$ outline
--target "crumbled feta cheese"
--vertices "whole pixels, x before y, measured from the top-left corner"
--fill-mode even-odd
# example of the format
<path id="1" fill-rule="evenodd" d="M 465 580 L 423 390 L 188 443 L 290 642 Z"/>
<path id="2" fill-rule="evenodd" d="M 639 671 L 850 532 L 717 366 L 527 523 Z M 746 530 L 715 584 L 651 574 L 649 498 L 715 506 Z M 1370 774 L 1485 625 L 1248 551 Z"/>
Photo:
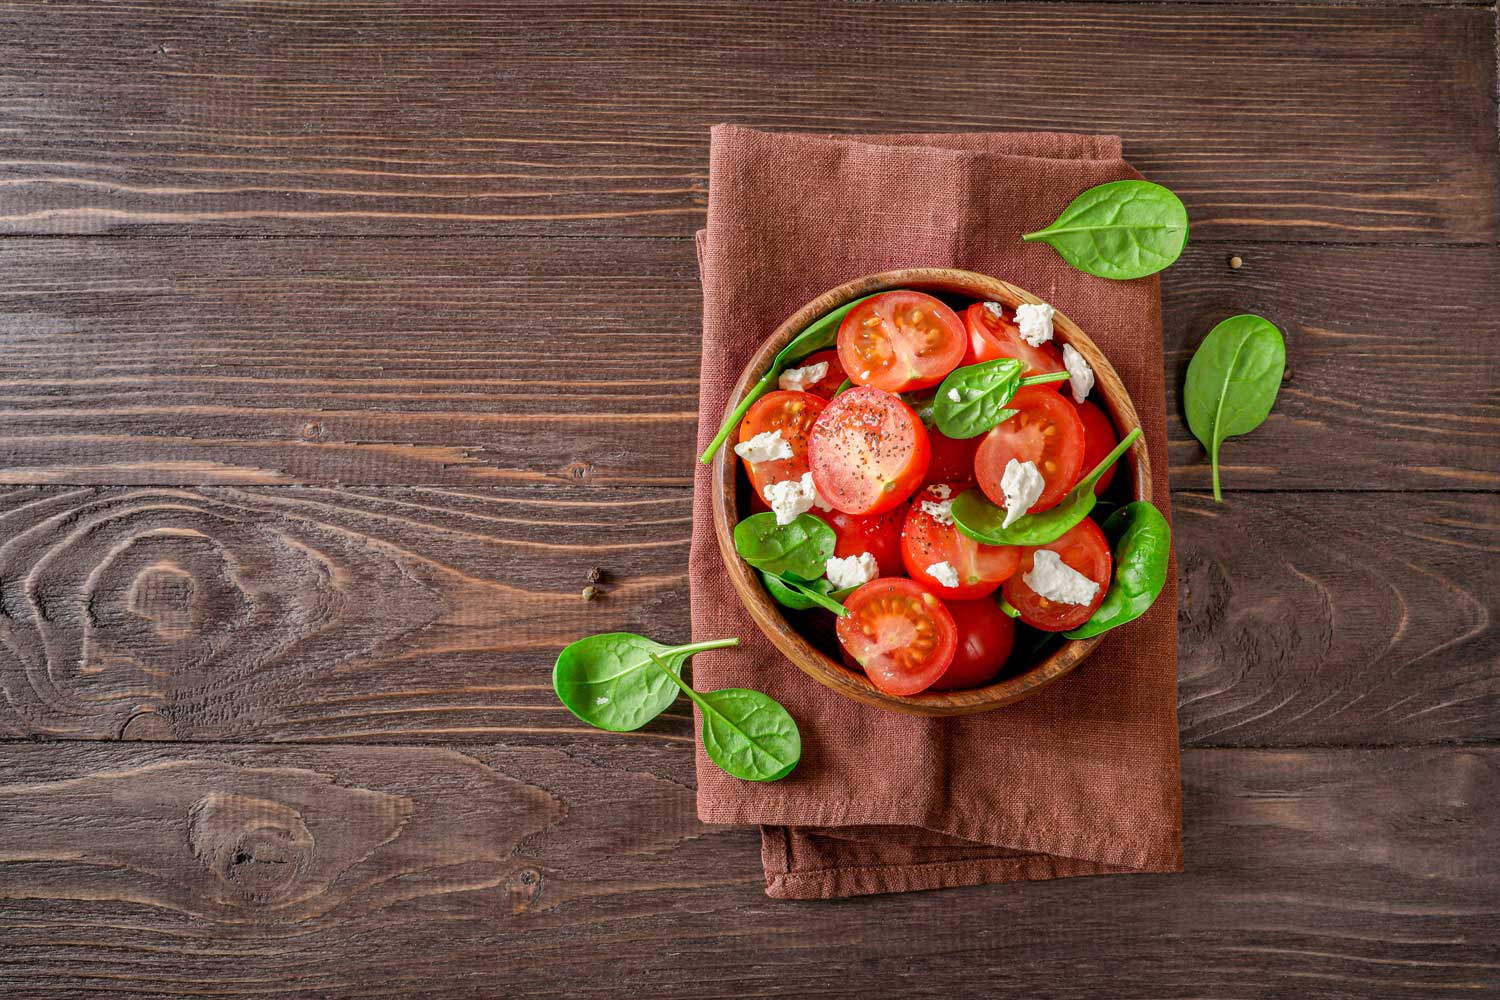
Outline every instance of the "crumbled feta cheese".
<path id="1" fill-rule="evenodd" d="M 1003 317 L 1003 308 L 1001 303 L 992 301 L 983 303 L 984 308 L 992 314 L 995 318 L 999 319 Z"/>
<path id="2" fill-rule="evenodd" d="M 962 398 L 961 394 L 957 388 L 950 388 L 946 396 L 952 401 L 956 403 L 961 402 Z"/>
<path id="3" fill-rule="evenodd" d="M 778 385 L 781 390 L 792 391 L 806 391 L 808 387 L 824 379 L 827 375 L 829 368 L 829 362 L 820 362 L 812 365 L 790 369 L 784 372 L 779 376 Z"/>
<path id="4" fill-rule="evenodd" d="M 956 588 L 960 585 L 956 569 L 947 560 L 928 565 L 925 572 L 945 588 Z"/>
<path id="5" fill-rule="evenodd" d="M 944 526 L 953 525 L 953 520 L 951 511 L 953 500 L 935 501 L 924 500 L 919 503 L 921 511 L 933 517 L 936 522 Z"/>
<path id="6" fill-rule="evenodd" d="M 835 590 L 842 590 L 859 587 L 879 576 L 879 568 L 876 558 L 868 551 L 853 556 L 843 557 L 832 557 L 826 560 L 825 566 L 827 579 Z"/>
<path id="7" fill-rule="evenodd" d="M 1034 554 L 1032 570 L 1022 576 L 1023 582 L 1040 596 L 1054 602 L 1077 605 L 1085 605 L 1091 603 L 1100 587 L 1098 583 L 1064 563 L 1056 552 L 1048 549 L 1037 549 Z"/>
<path id="8" fill-rule="evenodd" d="M 803 474 L 800 480 L 787 480 L 766 486 L 763 492 L 764 498 L 776 516 L 777 523 L 783 525 L 790 523 L 816 505 L 825 510 L 833 509 L 818 494 L 810 472 Z"/>
<path id="9" fill-rule="evenodd" d="M 794 453 L 790 443 L 784 439 L 780 430 L 776 429 L 757 434 L 748 440 L 735 445 L 733 449 L 736 455 L 753 464 L 762 462 L 792 458 Z"/>
<path id="10" fill-rule="evenodd" d="M 1064 364 L 1070 376 L 1070 384 L 1075 402 L 1082 404 L 1095 383 L 1094 371 L 1086 360 L 1071 344 L 1064 344 L 1062 351 Z"/>
<path id="11" fill-rule="evenodd" d="M 931 495 L 936 497 L 940 500 L 946 500 L 952 496 L 952 488 L 946 484 L 941 483 L 937 483 L 928 486 L 926 492 Z"/>
<path id="12" fill-rule="evenodd" d="M 1008 527 L 1028 511 L 1041 494 L 1045 486 L 1045 482 L 1034 462 L 1020 462 L 1011 458 L 1002 473 L 1001 486 L 1005 499 L 1006 515 L 1001 527 Z"/>
<path id="13" fill-rule="evenodd" d="M 1047 304 L 1037 304 L 1023 303 L 1016 308 L 1016 319 L 1019 326 L 1019 334 L 1022 340 L 1034 347 L 1052 339 L 1054 331 L 1053 326 L 1054 308 Z"/>

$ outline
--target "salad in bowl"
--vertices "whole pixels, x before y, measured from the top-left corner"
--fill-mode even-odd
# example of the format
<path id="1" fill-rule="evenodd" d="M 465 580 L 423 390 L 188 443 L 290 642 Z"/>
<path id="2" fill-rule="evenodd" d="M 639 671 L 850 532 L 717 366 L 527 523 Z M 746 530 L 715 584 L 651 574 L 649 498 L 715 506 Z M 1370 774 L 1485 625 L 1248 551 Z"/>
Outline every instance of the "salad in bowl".
<path id="1" fill-rule="evenodd" d="M 776 647 L 816 680 L 858 700 L 897 710 L 938 715 L 983 711 L 1019 700 L 1075 668 L 1107 631 L 1144 614 L 1164 585 L 1171 542 L 1167 521 L 1151 503 L 1151 469 L 1135 410 L 1115 371 L 1087 335 L 1047 302 L 996 278 L 948 269 L 914 269 L 864 277 L 820 296 L 788 319 L 746 367 L 721 430 L 702 458 L 713 462 L 715 535 L 740 598 Z"/>

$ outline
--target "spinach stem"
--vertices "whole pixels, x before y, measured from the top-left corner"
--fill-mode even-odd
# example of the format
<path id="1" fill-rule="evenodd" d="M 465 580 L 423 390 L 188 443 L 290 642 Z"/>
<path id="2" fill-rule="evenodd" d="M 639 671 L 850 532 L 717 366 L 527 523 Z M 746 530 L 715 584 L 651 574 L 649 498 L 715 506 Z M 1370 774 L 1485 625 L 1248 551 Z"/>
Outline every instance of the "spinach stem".
<path id="1" fill-rule="evenodd" d="M 699 458 L 700 464 L 708 464 L 723 445 L 730 434 L 738 425 L 750 407 L 769 390 L 771 383 L 781 374 L 775 364 L 755 385 L 736 408 L 725 418 L 724 423 Z"/>
<path id="2" fill-rule="evenodd" d="M 696 691 L 666 665 L 659 656 L 654 653 L 647 653 L 651 661 L 703 711 L 711 711 L 699 696 Z"/>
<path id="3" fill-rule="evenodd" d="M 1070 378 L 1070 374 L 1065 371 L 1026 377 L 1022 378 L 1019 383 L 1020 387 L 1064 381 Z"/>
<path id="4" fill-rule="evenodd" d="M 733 647 L 738 645 L 741 640 L 737 637 L 730 637 L 721 639 L 707 640 L 696 643 L 678 646 L 668 651 L 668 655 L 675 656 L 690 656 L 697 653 L 714 649 Z"/>
<path id="5" fill-rule="evenodd" d="M 1134 442 L 1142 436 L 1142 431 L 1138 426 L 1128 434 L 1119 443 L 1093 470 L 1080 481 L 1079 485 L 1089 484 L 1089 488 L 1117 461 Z M 1075 491 L 1079 488 L 1075 486 Z"/>

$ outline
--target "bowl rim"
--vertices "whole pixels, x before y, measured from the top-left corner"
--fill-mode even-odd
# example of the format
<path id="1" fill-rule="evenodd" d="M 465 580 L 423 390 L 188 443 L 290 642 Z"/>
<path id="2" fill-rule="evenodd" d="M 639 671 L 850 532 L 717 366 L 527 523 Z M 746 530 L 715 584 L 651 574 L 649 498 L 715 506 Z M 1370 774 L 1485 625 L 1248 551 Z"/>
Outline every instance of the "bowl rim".
<path id="1" fill-rule="evenodd" d="M 951 716 L 990 711 L 1029 697 L 1073 670 L 1099 643 L 1103 635 L 1066 642 L 1023 673 L 978 688 L 923 692 L 905 697 L 880 691 L 864 676 L 831 659 L 795 630 L 765 589 L 754 570 L 737 555 L 732 530 L 739 519 L 735 487 L 739 465 L 727 440 L 715 456 L 712 468 L 712 515 L 720 553 L 742 604 L 771 643 L 796 666 L 825 687 L 862 703 L 914 715 Z M 724 408 L 727 415 L 763 374 L 781 348 L 818 318 L 859 297 L 898 288 L 966 296 L 978 301 L 998 301 L 1013 309 L 1020 303 L 1040 304 L 1045 301 L 1023 288 L 982 273 L 950 268 L 924 267 L 884 271 L 856 278 L 818 295 L 794 312 L 769 336 L 745 366 Z M 1133 402 L 1113 366 L 1089 336 L 1062 312 L 1056 311 L 1053 318 L 1056 342 L 1070 344 L 1089 362 L 1096 375 L 1095 402 L 1102 402 L 1121 437 L 1141 425 Z M 1144 433 L 1128 450 L 1122 461 L 1131 462 L 1133 499 L 1150 501 L 1153 481 Z"/>

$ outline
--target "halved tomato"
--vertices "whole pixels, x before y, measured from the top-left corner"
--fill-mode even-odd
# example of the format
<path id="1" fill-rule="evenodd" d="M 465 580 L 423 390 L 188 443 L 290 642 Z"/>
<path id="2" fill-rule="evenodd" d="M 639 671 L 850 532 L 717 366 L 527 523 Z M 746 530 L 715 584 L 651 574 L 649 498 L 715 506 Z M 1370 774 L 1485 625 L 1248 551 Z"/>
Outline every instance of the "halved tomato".
<path id="1" fill-rule="evenodd" d="M 1100 528 L 1091 520 L 1086 518 L 1049 545 L 1024 549 L 1019 571 L 1004 584 L 1003 595 L 1006 601 L 1019 612 L 1023 622 L 1040 630 L 1057 632 L 1075 628 L 1087 621 L 1104 598 L 1112 578 L 1112 556 L 1107 539 Z M 1034 569 L 1035 555 L 1039 549 L 1046 549 L 1057 553 L 1063 563 L 1083 574 L 1098 585 L 1093 599 L 1086 604 L 1072 604 L 1053 601 L 1038 594 L 1023 578 Z"/>
<path id="2" fill-rule="evenodd" d="M 847 376 L 855 385 L 870 386 L 894 393 L 939 384 L 963 359 L 967 339 L 962 321 L 951 308 L 929 295 L 906 289 L 877 294 L 857 304 L 843 319 L 837 337 L 838 353 Z"/>
<path id="3" fill-rule="evenodd" d="M 975 457 L 983 436 L 964 439 L 952 439 L 929 425 L 928 432 L 931 455 L 924 485 L 933 483 L 966 484 L 973 483 L 975 475 Z"/>
<path id="4" fill-rule="evenodd" d="M 915 494 L 908 512 L 902 536 L 902 556 L 908 574 L 946 600 L 967 601 L 989 595 L 1014 573 L 1019 564 L 1022 550 L 1015 546 L 996 546 L 981 544 L 959 532 L 947 512 L 947 506 L 962 488 L 951 484 L 934 484 Z M 958 583 L 950 587 L 928 570 L 932 565 L 945 563 L 952 568 Z"/>
<path id="5" fill-rule="evenodd" d="M 737 441 L 744 443 L 764 432 L 778 431 L 791 449 L 791 457 L 754 462 L 742 459 L 756 494 L 763 497 L 765 486 L 789 480 L 797 480 L 809 470 L 809 431 L 828 404 L 822 399 L 807 392 L 771 391 L 755 402 L 742 420 Z"/>
<path id="6" fill-rule="evenodd" d="M 914 412 L 892 394 L 869 387 L 855 387 L 834 398 L 813 425 L 808 437 L 808 461 L 818 493 L 835 508 L 849 514 L 873 514 L 892 509 L 907 499 L 926 473 L 930 452 L 926 430 Z"/>
<path id="7" fill-rule="evenodd" d="M 876 559 L 879 575 L 891 576 L 898 575 L 902 568 L 902 530 L 907 512 L 902 505 L 890 510 L 872 515 L 855 515 L 837 511 L 826 512 L 815 509 L 810 511 L 833 527 L 837 538 L 835 556 L 845 558 L 867 552 Z"/>
<path id="8" fill-rule="evenodd" d="M 972 601 L 947 601 L 946 606 L 953 618 L 957 629 L 957 643 L 954 659 L 943 675 L 932 685 L 932 689 L 949 689 L 970 688 L 989 683 L 1004 668 L 1013 648 L 1015 636 L 1015 622 L 1002 611 L 994 600 L 986 598 Z"/>
<path id="9" fill-rule="evenodd" d="M 1019 327 L 1012 311 L 1006 310 L 997 303 L 976 303 L 968 307 L 964 315 L 968 345 L 962 365 L 970 365 L 1005 357 L 1020 359 L 1026 365 L 1023 376 L 1031 376 L 1065 371 L 1060 349 L 1050 342 L 1034 347 L 1021 339 Z M 1066 382 L 1044 383 L 1050 391 L 1057 391 L 1059 386 L 1065 386 Z"/>
<path id="10" fill-rule="evenodd" d="M 1088 399 L 1081 403 L 1074 403 L 1084 429 L 1084 448 L 1081 474 L 1085 474 L 1097 466 L 1119 443 L 1119 437 L 1111 421 L 1102 409 Z M 1096 484 L 1095 494 L 1103 494 L 1113 480 L 1118 466 L 1117 462 L 1103 474 Z M 1064 392 L 1062 397 L 1072 402 L 1071 394 Z"/>
<path id="11" fill-rule="evenodd" d="M 1019 412 L 1000 423 L 985 436 L 976 454 L 976 481 L 987 497 L 997 505 L 1004 506 L 1004 493 L 1001 487 L 1003 474 L 1009 461 L 1034 462 L 1044 481 L 1044 489 L 1028 512 L 1037 512 L 1054 507 L 1078 481 L 1083 470 L 1084 436 L 1083 424 L 1073 403 L 1041 385 L 1024 387 L 1017 391 L 1009 406 Z"/>
<path id="12" fill-rule="evenodd" d="M 831 349 L 815 353 L 790 367 L 794 369 L 804 369 L 825 363 L 829 366 L 823 377 L 815 382 L 806 384 L 801 390 L 816 395 L 825 400 L 830 400 L 847 377 L 838 356 L 838 352 Z"/>
<path id="13" fill-rule="evenodd" d="M 902 578 L 878 578 L 855 591 L 844 603 L 851 613 L 837 620 L 836 631 L 843 649 L 857 661 L 877 688 L 893 695 L 911 695 L 928 688 L 943 675 L 956 654 L 957 634 L 954 620 L 942 601 L 918 583 Z"/>

